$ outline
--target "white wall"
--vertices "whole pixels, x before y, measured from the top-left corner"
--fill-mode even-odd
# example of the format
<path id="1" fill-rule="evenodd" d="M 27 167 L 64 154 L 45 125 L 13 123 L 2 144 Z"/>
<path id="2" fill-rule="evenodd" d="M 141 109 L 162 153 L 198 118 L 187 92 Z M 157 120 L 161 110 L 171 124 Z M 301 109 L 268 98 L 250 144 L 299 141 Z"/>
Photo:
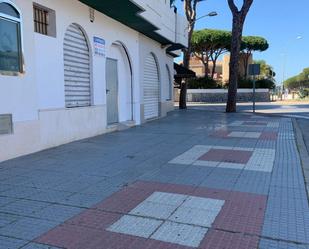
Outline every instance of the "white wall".
<path id="1" fill-rule="evenodd" d="M 143 17 L 159 29 L 156 32 L 165 37 L 169 40 L 173 42 L 182 44 L 186 47 L 188 42 L 187 35 L 187 30 L 184 28 L 188 26 L 186 19 L 182 16 L 174 12 L 174 8 L 170 8 L 170 0 L 133 0 L 133 2 L 137 4 L 145 10 L 145 11 L 140 14 Z"/>
<path id="2" fill-rule="evenodd" d="M 26 72 L 21 76 L 0 76 L 0 113 L 13 113 L 14 134 L 0 136 L 0 161 L 79 139 L 100 134 L 107 132 L 106 111 L 106 91 L 105 66 L 107 57 L 115 57 L 119 59 L 123 56 L 123 52 L 112 49 L 112 43 L 120 41 L 126 48 L 130 58 L 133 75 L 133 111 L 135 123 L 140 125 L 143 115 L 141 114 L 143 97 L 142 81 L 143 81 L 144 60 L 149 53 L 153 52 L 158 60 L 161 86 L 161 115 L 165 116 L 166 112 L 172 109 L 172 102 L 166 101 L 166 86 L 167 82 L 166 65 L 170 67 L 171 72 L 173 72 L 173 58 L 166 55 L 165 48 L 161 48 L 160 44 L 144 36 L 124 25 L 96 11 L 95 16 L 95 22 L 91 23 L 89 19 L 89 7 L 76 0 L 54 1 L 48 0 L 36 0 L 35 2 L 56 12 L 56 37 L 45 36 L 34 32 L 33 23 L 33 1 L 12 0 L 21 11 L 23 24 L 22 32 L 25 66 Z M 92 106 L 88 107 L 69 109 L 65 109 L 64 87 L 63 42 L 66 29 L 72 23 L 78 24 L 84 31 L 88 39 L 91 52 L 92 90 Z M 120 121 L 131 120 L 131 99 L 128 78 L 124 76 L 128 71 L 128 65 L 123 62 L 119 64 L 121 70 L 119 77 L 121 86 L 120 99 Z M 106 43 L 106 58 L 93 54 L 93 36 L 105 39 Z"/>
<path id="3" fill-rule="evenodd" d="M 32 5 L 30 1 L 18 0 L 11 1 L 16 4 L 17 8 L 21 10 L 22 18 L 23 52 L 25 64 L 25 73 L 21 76 L 4 76 L 0 75 L 0 87 L 1 85 L 0 98 L 1 102 L 0 107 L 0 113 L 13 113 L 13 122 L 17 122 L 33 120 L 37 120 L 37 109 L 38 105 L 37 96 L 37 91 L 35 79 L 35 59 L 33 55 L 35 50 L 34 40 L 33 23 L 32 15 L 28 15 L 25 13 L 32 13 Z"/>

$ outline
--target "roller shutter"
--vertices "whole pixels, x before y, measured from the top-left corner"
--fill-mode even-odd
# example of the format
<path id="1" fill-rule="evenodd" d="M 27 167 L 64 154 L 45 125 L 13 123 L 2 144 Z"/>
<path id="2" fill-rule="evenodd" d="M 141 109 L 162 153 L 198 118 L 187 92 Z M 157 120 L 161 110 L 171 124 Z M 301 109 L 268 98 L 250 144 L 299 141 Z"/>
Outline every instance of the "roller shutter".
<path id="1" fill-rule="evenodd" d="M 159 83 L 159 78 L 158 69 L 155 58 L 151 53 L 146 59 L 145 63 L 144 72 L 144 86 L 143 84 L 144 92 L 144 116 L 145 120 L 155 118 L 159 116 L 159 99 L 160 95 L 159 90 L 160 90 Z"/>
<path id="2" fill-rule="evenodd" d="M 90 60 L 89 49 L 88 45 L 87 40 L 82 30 L 76 25 L 70 25 L 65 34 L 64 43 L 64 67 L 65 89 L 65 101 L 66 107 L 74 107 L 89 106 L 91 103 L 90 73 Z"/>

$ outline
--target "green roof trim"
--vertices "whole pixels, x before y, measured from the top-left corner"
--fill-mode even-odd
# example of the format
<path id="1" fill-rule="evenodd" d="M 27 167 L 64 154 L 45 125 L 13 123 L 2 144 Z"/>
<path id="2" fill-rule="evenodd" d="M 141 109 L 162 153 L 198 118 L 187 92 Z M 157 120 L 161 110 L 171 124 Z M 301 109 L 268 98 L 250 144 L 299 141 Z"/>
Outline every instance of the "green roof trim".
<path id="1" fill-rule="evenodd" d="M 96 0 L 78 0 L 81 2 L 112 18 L 133 29 L 158 42 L 163 45 L 173 44 L 173 42 L 166 38 L 156 32 L 159 28 L 154 25 L 138 14 L 145 11 L 145 10 L 139 6 L 135 4 L 129 0 L 100 0 L 102 1 Z"/>

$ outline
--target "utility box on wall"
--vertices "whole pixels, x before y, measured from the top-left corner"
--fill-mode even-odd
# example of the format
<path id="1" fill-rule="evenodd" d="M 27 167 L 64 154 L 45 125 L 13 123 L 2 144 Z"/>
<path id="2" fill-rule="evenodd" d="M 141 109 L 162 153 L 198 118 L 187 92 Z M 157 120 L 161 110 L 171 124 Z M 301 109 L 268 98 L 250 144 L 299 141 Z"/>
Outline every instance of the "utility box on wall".
<path id="1" fill-rule="evenodd" d="M 0 114 L 0 135 L 6 134 L 10 134 L 13 133 L 12 116 L 11 114 Z"/>

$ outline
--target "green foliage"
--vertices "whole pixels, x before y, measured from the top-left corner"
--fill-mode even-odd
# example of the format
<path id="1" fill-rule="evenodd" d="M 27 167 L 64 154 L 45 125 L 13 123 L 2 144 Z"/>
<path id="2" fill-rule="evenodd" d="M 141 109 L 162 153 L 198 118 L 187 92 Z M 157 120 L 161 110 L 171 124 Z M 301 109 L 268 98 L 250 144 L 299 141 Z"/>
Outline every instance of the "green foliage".
<path id="1" fill-rule="evenodd" d="M 261 69 L 260 77 L 268 79 L 273 79 L 276 75 L 277 74 L 273 71 L 273 67 L 272 66 L 267 64 L 265 60 L 256 60 L 255 59 L 254 64 L 259 64 Z"/>
<path id="2" fill-rule="evenodd" d="M 188 88 L 191 89 L 212 89 L 221 88 L 221 85 L 216 81 L 211 78 L 207 77 L 202 77 L 198 78 L 190 79 L 188 83 Z"/>
<path id="3" fill-rule="evenodd" d="M 275 87 L 276 86 L 274 81 L 269 79 L 261 79 L 256 81 L 256 87 L 257 89 L 261 88 L 274 89 Z M 239 79 L 238 86 L 238 88 L 253 88 L 253 80 L 251 79 Z"/>
<path id="4" fill-rule="evenodd" d="M 253 51 L 257 51 L 261 52 L 266 51 L 269 47 L 269 45 L 266 39 L 262 37 L 256 36 L 244 36 L 242 39 L 242 41 L 241 50 L 246 52 Z"/>
<path id="5" fill-rule="evenodd" d="M 273 80 L 269 79 L 260 79 L 262 80 L 257 80 L 256 83 L 256 87 L 259 88 L 263 88 L 274 89 L 276 86 L 275 82 Z"/>
<path id="6" fill-rule="evenodd" d="M 228 51 L 228 47 L 230 46 L 231 42 L 231 36 L 232 38 L 231 32 L 221 30 L 207 29 L 195 31 L 194 30 L 191 41 L 192 47 L 192 51 L 199 60 L 203 63 L 205 67 L 205 71 L 208 72 L 208 65 L 209 61 L 212 61 L 214 66 L 211 73 L 213 79 L 215 72 L 215 68 L 216 62 L 220 56 L 224 53 Z"/>
<path id="7" fill-rule="evenodd" d="M 302 99 L 309 97 L 309 88 L 304 88 L 306 89 L 300 89 L 298 93 L 299 97 Z"/>
<path id="8" fill-rule="evenodd" d="M 284 86 L 287 88 L 292 89 L 300 89 L 304 88 L 309 87 L 309 68 L 305 68 L 300 74 L 292 77 L 288 79 L 284 82 Z"/>
<path id="9" fill-rule="evenodd" d="M 231 32 L 222 30 L 207 29 L 203 29 L 203 30 L 194 31 L 192 37 L 192 43 L 193 51 L 196 53 L 201 53 L 205 51 L 222 49 L 226 49 L 230 46 L 231 40 Z"/>

